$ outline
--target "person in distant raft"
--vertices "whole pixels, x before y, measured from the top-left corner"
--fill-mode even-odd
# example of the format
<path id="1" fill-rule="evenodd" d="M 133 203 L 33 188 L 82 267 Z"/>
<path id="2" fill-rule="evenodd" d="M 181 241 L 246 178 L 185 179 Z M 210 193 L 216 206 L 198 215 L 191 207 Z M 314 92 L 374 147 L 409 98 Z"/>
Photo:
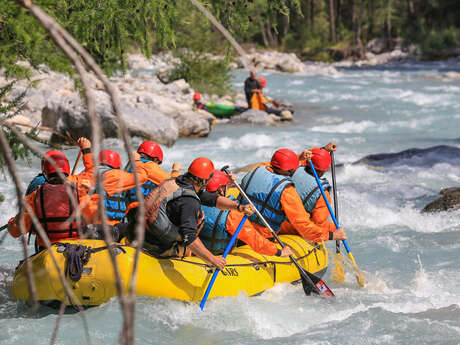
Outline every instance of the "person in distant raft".
<path id="1" fill-rule="evenodd" d="M 144 167 L 147 174 L 147 181 L 141 186 L 141 190 L 144 196 L 145 197 L 162 182 L 168 179 L 179 176 L 181 165 L 177 162 L 173 163 L 171 174 L 169 174 L 160 167 L 163 161 L 163 152 L 160 146 L 156 142 L 150 141 L 143 141 L 138 148 L 137 152 L 140 156 L 140 162 Z M 135 187 L 126 192 L 127 212 L 131 209 L 138 206 L 136 191 Z M 127 171 L 132 172 L 134 168 L 130 167 Z"/>
<path id="2" fill-rule="evenodd" d="M 334 231 L 327 231 L 311 221 L 310 216 L 305 209 L 302 200 L 296 190 L 293 183 L 292 178 L 299 166 L 299 156 L 289 149 L 281 149 L 276 151 L 273 155 L 269 166 L 262 165 L 247 174 L 243 179 L 241 186 L 270 225 L 274 231 L 279 232 L 284 222 L 288 221 L 291 225 L 294 233 L 299 235 L 308 240 L 316 242 L 331 240 L 335 240 L 346 239 L 345 232 L 341 229 Z M 272 237 L 271 233 L 258 218 L 253 215 L 250 218 L 257 230 L 265 237 Z"/>
<path id="3" fill-rule="evenodd" d="M 261 87 L 256 77 L 256 73 L 255 71 L 251 71 L 249 77 L 245 80 L 244 84 L 244 88 L 245 94 L 249 109 L 253 108 L 251 102 L 252 98 L 255 93 L 261 92 Z"/>
<path id="4" fill-rule="evenodd" d="M 65 155 L 61 151 L 54 150 L 46 152 L 46 156 L 57 166 L 53 166 L 47 159 L 43 161 L 42 168 L 46 182 L 38 187 L 35 191 L 26 196 L 25 200 L 33 212 L 37 217 L 41 225 L 45 231 L 51 243 L 68 239 L 74 239 L 79 237 L 78 227 L 74 213 L 76 205 L 72 201 L 68 192 L 72 193 L 75 202 L 78 204 L 80 200 L 80 194 L 79 181 L 78 177 L 70 174 L 70 165 Z M 21 233 L 19 226 L 19 214 L 8 221 L 8 231 L 14 237 L 19 237 Z M 28 212 L 24 211 L 24 225 L 27 232 L 31 233 L 36 233 L 35 229 L 32 225 L 32 220 Z M 39 251 L 45 248 L 44 239 L 38 236 L 36 238 L 36 250 Z M 70 186 L 66 186 L 64 180 L 58 175 L 58 171 L 62 173 L 70 183 Z M 86 224 L 83 220 L 82 225 Z"/>
<path id="5" fill-rule="evenodd" d="M 77 140 L 77 142 L 83 155 L 83 162 L 85 170 L 81 173 L 77 175 L 79 178 L 79 184 L 86 187 L 82 191 L 87 191 L 92 184 L 93 174 L 94 170 L 94 166 L 91 151 L 91 142 L 86 138 L 82 137 Z M 45 161 L 42 157 L 41 166 L 41 172 L 30 182 L 28 186 L 25 194 L 26 196 L 30 194 L 34 191 L 41 185 L 45 184 L 46 180 L 45 175 L 43 168 Z"/>
<path id="6" fill-rule="evenodd" d="M 190 255 L 190 252 L 220 269 L 225 266 L 225 259 L 215 256 L 206 248 L 198 237 L 198 233 L 203 221 L 203 215 L 200 208 L 201 204 L 211 207 L 216 207 L 222 210 L 238 210 L 248 215 L 252 214 L 253 210 L 247 205 L 241 205 L 232 200 L 208 192 L 204 190 L 214 171 L 214 165 L 210 159 L 203 157 L 199 157 L 190 164 L 187 173 L 176 178 L 167 180 L 162 183 L 148 195 L 145 202 L 146 216 L 146 223 L 144 249 L 152 255 L 163 257 L 172 256 L 183 256 Z M 135 213 L 129 219 L 130 239 L 135 238 Z"/>
<path id="7" fill-rule="evenodd" d="M 201 109 L 206 111 L 210 111 L 209 110 L 207 106 L 207 105 L 201 102 L 201 94 L 197 92 L 195 92 L 193 96 L 194 106 L 196 106 L 197 109 Z"/>
<path id="8" fill-rule="evenodd" d="M 206 206 L 200 206 L 204 213 L 204 224 L 199 234 L 200 239 L 208 250 L 209 250 L 215 255 L 223 254 L 232 236 L 243 218 L 244 214 L 236 210 L 219 210 L 215 208 Z M 249 220 L 246 220 L 238 236 L 238 239 L 248 244 L 254 251 L 263 255 L 276 256 L 288 256 L 292 254 L 292 250 L 287 246 L 282 249 L 278 249 L 276 245 L 258 233 Z M 225 197 L 226 195 L 227 186 L 232 182 L 229 176 L 220 170 L 214 170 L 213 176 L 206 186 L 206 191 Z M 228 199 L 237 200 L 230 196 Z"/>

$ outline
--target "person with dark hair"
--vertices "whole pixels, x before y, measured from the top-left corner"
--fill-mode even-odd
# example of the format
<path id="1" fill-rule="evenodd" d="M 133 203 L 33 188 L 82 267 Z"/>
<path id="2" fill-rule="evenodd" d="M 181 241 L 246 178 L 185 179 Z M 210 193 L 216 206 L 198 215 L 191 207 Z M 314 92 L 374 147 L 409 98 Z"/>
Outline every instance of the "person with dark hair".
<path id="1" fill-rule="evenodd" d="M 250 76 L 245 80 L 244 85 L 244 90 L 248 106 L 251 110 L 252 106 L 251 101 L 254 94 L 254 93 L 259 92 L 261 91 L 261 87 L 259 82 L 256 77 L 256 72 L 254 71 L 250 71 Z"/>

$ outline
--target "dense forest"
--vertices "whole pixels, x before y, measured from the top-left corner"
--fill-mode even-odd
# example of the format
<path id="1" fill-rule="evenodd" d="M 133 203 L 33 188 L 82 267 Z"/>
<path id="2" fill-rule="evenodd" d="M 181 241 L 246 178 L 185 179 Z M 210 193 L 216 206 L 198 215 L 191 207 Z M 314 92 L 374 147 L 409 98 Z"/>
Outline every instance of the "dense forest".
<path id="1" fill-rule="evenodd" d="M 424 58 L 430 59 L 447 57 L 460 41 L 460 2 L 456 0 L 232 0 L 210 0 L 201 2 L 237 37 L 239 42 L 257 47 L 297 52 L 303 59 L 331 61 L 347 57 L 363 58 L 365 44 L 375 38 L 383 40 L 386 49 L 391 50 L 397 44 L 419 44 Z M 229 46 L 201 13 L 186 0 L 148 0 L 141 2 L 134 0 L 90 1 L 79 0 L 38 0 L 34 2 L 44 9 L 77 38 L 105 69 L 109 73 L 124 66 L 126 53 L 139 50 L 148 55 L 156 51 L 186 47 L 202 52 L 223 53 L 230 51 Z M 0 66 L 17 76 L 26 76 L 28 70 L 14 63 L 19 60 L 27 60 L 33 65 L 44 63 L 56 70 L 70 71 L 69 64 L 62 54 L 57 52 L 51 40 L 33 17 L 13 0 L 8 0 L 0 2 Z"/>

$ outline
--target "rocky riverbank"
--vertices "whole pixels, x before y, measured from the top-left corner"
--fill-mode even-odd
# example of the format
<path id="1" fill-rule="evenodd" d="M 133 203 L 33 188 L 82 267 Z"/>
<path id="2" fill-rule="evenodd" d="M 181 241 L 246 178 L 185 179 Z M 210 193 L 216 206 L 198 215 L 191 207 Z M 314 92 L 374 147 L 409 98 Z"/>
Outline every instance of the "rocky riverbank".
<path id="1" fill-rule="evenodd" d="M 172 145 L 180 137 L 198 137 L 207 136 L 216 122 L 228 122 L 229 120 L 217 121 L 212 114 L 194 109 L 192 105 L 192 98 L 194 91 L 186 81 L 180 80 L 165 83 L 160 77 L 173 67 L 177 60 L 169 51 L 146 58 L 138 53 L 127 56 L 128 70 L 124 75 L 119 74 L 109 79 L 120 91 L 121 110 L 131 135 L 152 139 L 166 145 Z M 46 66 L 41 65 L 38 69 L 33 69 L 31 81 L 19 80 L 7 98 L 11 99 L 27 90 L 25 111 L 13 121 L 28 126 L 39 125 L 49 130 L 40 133 L 41 138 L 55 142 L 63 142 L 62 134 L 71 133 L 74 138 L 81 135 L 88 136 L 90 132 L 85 106 L 81 98 L 81 90 L 75 86 L 74 80 L 67 75 L 49 70 Z M 339 75 L 338 67 L 358 67 L 385 63 L 390 61 L 407 59 L 417 55 L 417 47 L 407 48 L 397 47 L 391 52 L 382 52 L 382 42 L 371 41 L 368 48 L 367 59 L 359 61 L 344 61 L 334 64 L 303 62 L 294 54 L 281 53 L 276 51 L 252 51 L 247 56 L 252 68 L 258 71 L 266 70 L 313 75 Z M 101 120 L 105 137 L 117 137 L 119 125 L 112 110 L 108 96 L 103 90 L 103 84 L 89 73 L 91 92 L 96 100 L 96 108 Z M 252 111 L 230 120 L 236 122 L 248 122 L 256 124 L 272 125 L 281 120 L 292 120 L 292 116 L 282 117 Z M 247 106 L 243 92 L 221 98 L 215 95 L 203 95 L 202 101 L 241 107 Z M 444 78 L 460 78 L 458 72 L 446 72 Z M 0 69 L 0 87 L 9 83 Z M 241 58 L 230 64 L 232 68 L 242 67 Z"/>
<path id="2" fill-rule="evenodd" d="M 213 120 L 212 115 L 193 110 L 191 98 L 194 91 L 184 80 L 178 80 L 166 85 L 160 82 L 156 76 L 146 73 L 135 76 L 129 72 L 122 76 L 115 76 L 109 79 L 120 91 L 121 112 L 131 134 L 154 140 L 166 145 L 172 145 L 181 136 L 205 136 L 209 134 Z M 41 132 L 42 138 L 49 139 L 54 142 L 59 142 L 63 140 L 59 133 L 71 133 L 73 138 L 83 135 L 88 136 L 90 132 L 89 122 L 87 117 L 85 104 L 82 100 L 80 90 L 76 87 L 73 79 L 66 75 L 49 70 L 45 65 L 33 71 L 33 87 L 29 87 L 29 81 L 20 80 L 8 96 L 9 100 L 27 90 L 25 100 L 26 106 L 22 116 L 28 118 L 31 125 L 38 125 L 51 128 L 55 134 Z M 89 73 L 91 92 L 96 102 L 96 110 L 101 119 L 103 132 L 106 137 L 118 137 L 118 122 L 114 115 L 108 96 L 103 90 L 103 84 L 93 75 Z M 0 85 L 4 85 L 8 82 L 4 77 L 0 76 Z"/>
<path id="3" fill-rule="evenodd" d="M 176 60 L 170 53 L 161 53 L 148 59 L 141 55 L 135 54 L 128 57 L 128 71 L 123 75 L 112 76 L 109 80 L 119 88 L 120 94 L 121 113 L 131 135 L 151 139 L 166 145 L 172 145 L 180 137 L 197 137 L 208 136 L 217 119 L 210 113 L 193 108 L 192 96 L 195 92 L 185 80 L 178 80 L 166 83 L 157 77 L 171 68 Z M 90 135 L 90 127 L 85 104 L 81 97 L 82 93 L 80 88 L 76 87 L 73 79 L 67 75 L 49 70 L 46 66 L 42 65 L 37 69 L 32 69 L 32 80 L 21 80 L 16 83 L 12 92 L 6 98 L 10 100 L 26 91 L 25 108 L 22 114 L 10 121 L 25 126 L 38 126 L 46 130 L 39 133 L 41 139 L 59 143 L 65 141 L 69 133 L 74 138 Z M 96 110 L 101 119 L 103 133 L 105 137 L 118 137 L 119 133 L 118 121 L 114 115 L 108 95 L 103 90 L 103 85 L 93 74 L 89 74 L 91 92 L 96 102 Z M 292 116 L 278 117 L 260 113 L 250 113 L 236 118 L 236 122 L 246 122 L 271 125 L 280 120 L 292 120 Z M 221 98 L 215 95 L 203 95 L 203 101 L 228 105 L 247 106 L 243 92 Z M 9 83 L 0 70 L 0 87 Z"/>

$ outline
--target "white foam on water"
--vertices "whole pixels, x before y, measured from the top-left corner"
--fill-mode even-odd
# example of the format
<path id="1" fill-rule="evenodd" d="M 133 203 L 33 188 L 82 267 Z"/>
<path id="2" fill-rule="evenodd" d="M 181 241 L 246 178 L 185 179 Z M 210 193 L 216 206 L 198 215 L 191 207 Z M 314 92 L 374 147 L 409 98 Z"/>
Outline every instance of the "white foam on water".
<path id="1" fill-rule="evenodd" d="M 310 129 L 314 132 L 337 133 L 362 133 L 367 130 L 373 128 L 377 128 L 377 123 L 369 120 L 366 120 L 358 122 L 352 121 L 343 123 L 338 125 L 320 126 L 315 126 Z"/>
<path id="2" fill-rule="evenodd" d="M 288 83 L 291 85 L 303 85 L 305 82 L 305 80 L 297 79 L 293 80 Z"/>

